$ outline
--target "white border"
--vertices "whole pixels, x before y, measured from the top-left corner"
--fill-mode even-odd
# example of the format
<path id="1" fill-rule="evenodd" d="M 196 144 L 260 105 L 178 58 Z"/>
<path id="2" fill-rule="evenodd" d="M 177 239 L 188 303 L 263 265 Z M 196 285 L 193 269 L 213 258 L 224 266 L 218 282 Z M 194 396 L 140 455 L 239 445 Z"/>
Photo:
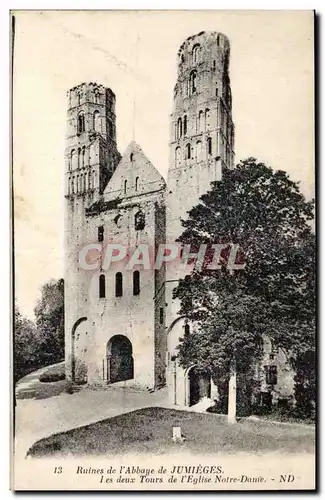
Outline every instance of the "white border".
<path id="1" fill-rule="evenodd" d="M 256 1 L 240 2 L 239 0 L 215 1 L 200 0 L 200 2 L 175 0 L 153 1 L 112 0 L 72 1 L 61 0 L 37 1 L 21 0 L 14 3 L 3 0 L 0 6 L 1 65 L 2 69 L 0 93 L 1 102 L 1 146 L 2 160 L 1 165 L 0 226 L 2 230 L 1 253 L 2 275 L 0 280 L 1 286 L 1 295 L 2 341 L 1 345 L 2 359 L 0 364 L 1 370 L 1 401 L 7 403 L 1 405 L 1 427 L 0 470 L 0 484 L 1 498 L 8 498 L 13 494 L 9 492 L 9 431 L 9 355 L 10 308 L 10 295 L 9 291 L 10 281 L 8 270 L 11 251 L 9 189 L 9 140 L 9 126 L 8 122 L 9 112 L 9 82 L 7 77 L 9 65 L 9 10 L 30 9 L 34 10 L 57 9 L 72 10 L 89 9 L 96 10 L 117 9 L 121 10 L 130 9 L 180 10 L 184 9 L 201 10 L 209 9 L 228 10 L 236 9 L 249 10 L 253 9 L 260 10 L 262 5 L 264 10 L 294 10 L 315 9 L 318 15 L 324 14 L 324 2 L 319 0 L 312 2 L 305 0 L 293 2 L 282 0 L 277 0 L 262 2 Z M 322 157 L 319 153 L 318 177 L 319 209 L 319 220 L 324 214 L 324 196 L 325 190 Z M 324 34 L 320 32 L 319 49 L 320 53 L 318 82 L 319 92 L 322 88 L 324 64 Z M 319 360 L 325 359 L 324 352 L 324 343 L 321 338 L 323 334 L 322 323 L 320 320 L 318 339 L 322 348 Z M 319 117 L 319 123 L 323 123 L 324 113 L 324 104 L 319 102 L 318 105 L 322 104 Z M 324 248 L 322 236 L 320 236 L 318 254 L 321 259 L 321 252 Z M 319 276 L 319 285 L 324 282 L 324 270 L 322 266 Z M 82 496 L 89 498 L 94 498 L 94 494 L 90 493 Z M 323 373 L 319 373 L 320 377 L 319 386 L 323 380 Z M 319 404 L 322 398 L 322 391 L 319 389 Z M 232 494 L 232 498 L 240 498 L 240 494 Z M 61 498 L 68 498 L 68 494 L 61 493 Z M 318 133 L 318 141 L 320 142 L 321 126 Z M 37 494 L 37 498 L 42 498 L 45 494 Z M 168 494 L 170 499 L 178 494 Z M 321 219 L 318 228 L 319 233 L 321 228 Z M 279 493 L 278 496 L 285 497 L 286 495 Z M 263 497 L 262 493 L 254 496 Z M 320 368 L 323 363 L 319 362 Z M 321 419 L 319 414 L 319 425 Z"/>

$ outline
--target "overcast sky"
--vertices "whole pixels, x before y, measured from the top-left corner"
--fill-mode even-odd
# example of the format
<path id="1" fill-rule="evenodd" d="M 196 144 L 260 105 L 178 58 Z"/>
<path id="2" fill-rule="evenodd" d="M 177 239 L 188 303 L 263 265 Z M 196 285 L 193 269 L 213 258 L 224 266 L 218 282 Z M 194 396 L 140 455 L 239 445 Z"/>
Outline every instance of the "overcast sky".
<path id="1" fill-rule="evenodd" d="M 93 81 L 112 88 L 116 95 L 117 131 L 118 148 L 122 154 L 133 137 L 165 178 L 168 164 L 169 118 L 172 108 L 172 92 L 176 77 L 176 53 L 185 38 L 200 31 L 216 30 L 228 35 L 231 45 L 230 73 L 233 99 L 236 161 L 253 156 L 275 168 L 286 170 L 294 180 L 301 180 L 301 188 L 308 198 L 312 198 L 314 187 L 313 86 L 313 20 L 311 12 L 277 11 L 213 11 L 135 12 L 102 11 L 62 12 L 17 12 L 16 20 L 14 83 L 14 143 L 15 235 L 16 267 L 15 286 L 19 307 L 24 314 L 32 317 L 40 286 L 50 279 L 63 277 L 63 202 L 64 142 L 67 104 L 66 91 L 79 83 Z"/>

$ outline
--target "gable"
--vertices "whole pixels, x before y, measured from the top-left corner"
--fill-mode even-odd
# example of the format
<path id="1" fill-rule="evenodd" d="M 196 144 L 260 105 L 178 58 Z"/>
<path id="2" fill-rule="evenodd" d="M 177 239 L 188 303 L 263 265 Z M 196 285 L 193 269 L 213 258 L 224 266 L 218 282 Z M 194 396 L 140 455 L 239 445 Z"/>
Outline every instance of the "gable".
<path id="1" fill-rule="evenodd" d="M 152 193 L 165 189 L 166 184 L 163 178 L 157 170 L 145 155 L 140 147 L 134 141 L 129 144 L 108 184 L 105 189 L 104 194 L 105 202 L 119 198 L 120 200 Z"/>

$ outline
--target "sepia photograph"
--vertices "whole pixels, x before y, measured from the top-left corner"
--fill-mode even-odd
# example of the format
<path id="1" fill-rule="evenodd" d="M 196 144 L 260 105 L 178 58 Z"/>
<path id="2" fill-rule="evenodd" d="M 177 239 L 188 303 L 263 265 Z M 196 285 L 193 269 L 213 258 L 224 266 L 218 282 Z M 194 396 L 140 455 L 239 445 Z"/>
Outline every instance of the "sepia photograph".
<path id="1" fill-rule="evenodd" d="M 10 12 L 11 44 L 12 132 L 13 287 L 11 488 L 16 491 L 53 490 L 295 491 L 315 490 L 316 346 L 315 101 L 315 11 L 175 10 L 19 10 Z"/>

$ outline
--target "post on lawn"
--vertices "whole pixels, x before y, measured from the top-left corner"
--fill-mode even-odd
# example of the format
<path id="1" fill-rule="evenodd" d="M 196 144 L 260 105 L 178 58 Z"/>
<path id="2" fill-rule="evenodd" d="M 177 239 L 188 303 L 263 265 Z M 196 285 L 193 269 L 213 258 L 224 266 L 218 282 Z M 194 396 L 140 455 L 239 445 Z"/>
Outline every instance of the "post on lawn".
<path id="1" fill-rule="evenodd" d="M 232 424 L 236 422 L 236 360 L 234 356 L 231 360 L 230 365 L 230 372 L 228 390 L 228 424 Z"/>

